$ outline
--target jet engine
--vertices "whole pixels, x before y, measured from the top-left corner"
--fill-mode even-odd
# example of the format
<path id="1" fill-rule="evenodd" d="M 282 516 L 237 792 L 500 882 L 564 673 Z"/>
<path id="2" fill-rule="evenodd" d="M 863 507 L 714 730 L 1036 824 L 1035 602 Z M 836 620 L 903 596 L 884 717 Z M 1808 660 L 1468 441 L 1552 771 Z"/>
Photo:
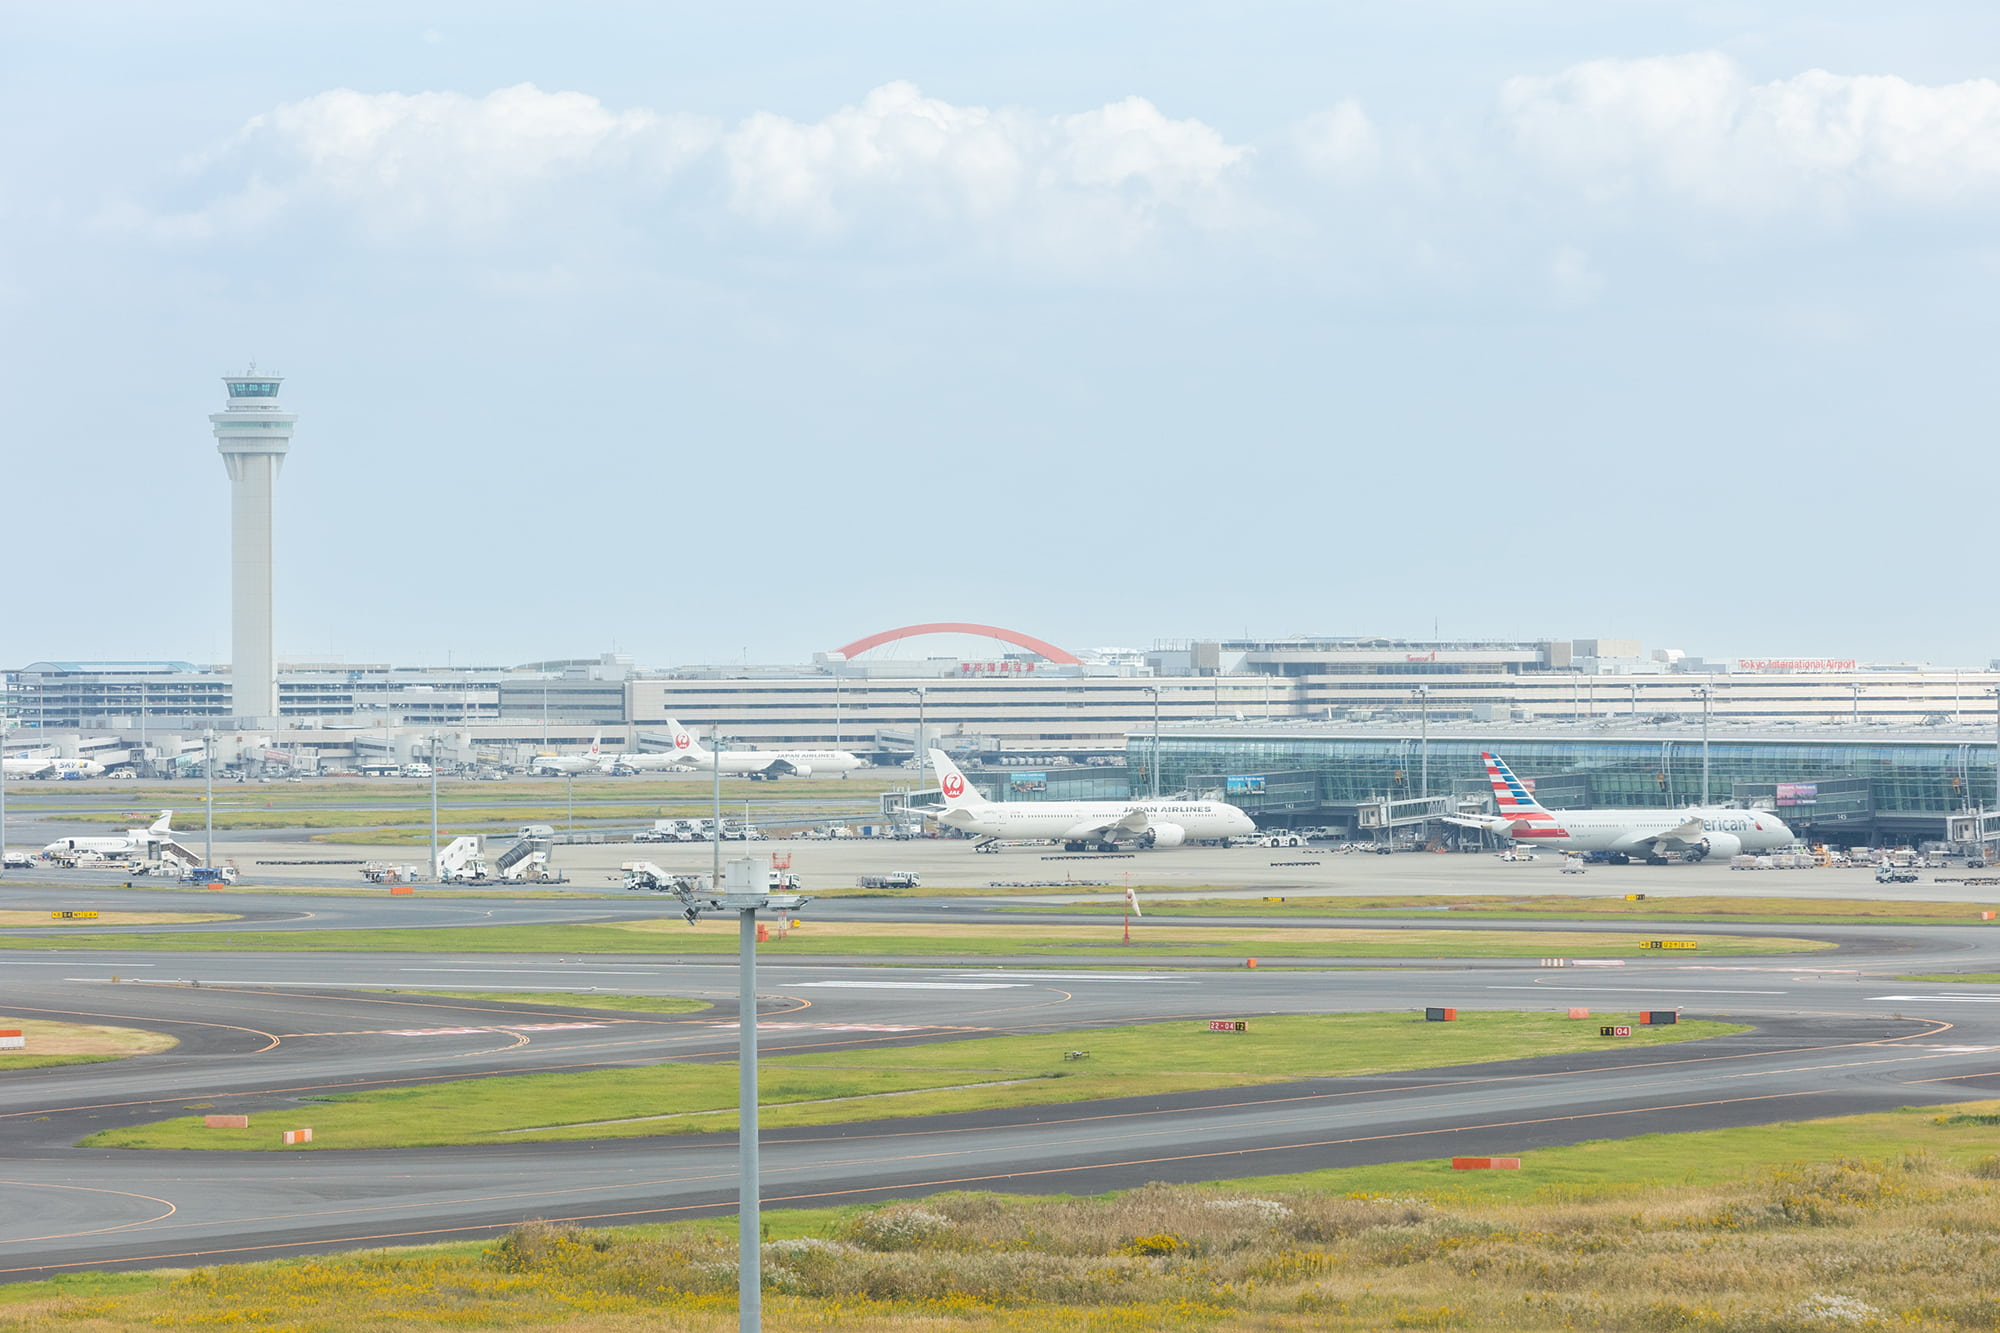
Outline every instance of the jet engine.
<path id="1" fill-rule="evenodd" d="M 793 775 L 801 778 L 810 776 L 812 770 L 810 765 L 799 763 L 795 761 L 787 760 L 786 763 Z"/>
<path id="2" fill-rule="evenodd" d="M 1720 833 L 1709 833 L 1698 845 L 1701 860 L 1711 856 L 1734 857 L 1742 852 L 1742 840 L 1734 834 Z"/>
<path id="3" fill-rule="evenodd" d="M 1186 829 L 1181 825 L 1169 823 L 1152 823 L 1149 828 L 1146 835 L 1147 846 L 1153 848 L 1168 848 L 1180 846 L 1186 842 Z"/>

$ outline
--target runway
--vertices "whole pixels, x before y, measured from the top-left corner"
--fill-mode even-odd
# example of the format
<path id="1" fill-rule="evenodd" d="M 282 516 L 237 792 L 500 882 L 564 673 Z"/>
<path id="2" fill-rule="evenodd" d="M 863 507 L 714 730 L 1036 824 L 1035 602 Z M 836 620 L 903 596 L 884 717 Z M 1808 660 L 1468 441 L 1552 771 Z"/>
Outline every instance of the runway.
<path id="1" fill-rule="evenodd" d="M 1157 1180 L 1198 1180 L 1460 1154 L 1515 1153 L 1585 1139 L 1774 1121 L 2000 1095 L 2000 988 L 1895 982 L 1897 973 L 2000 968 L 2000 934 L 1956 927 L 1767 927 L 1768 931 L 1839 940 L 1841 949 L 1804 958 L 1632 961 L 1615 970 L 1549 969 L 1518 960 L 1339 967 L 1332 959 L 1252 972 L 1224 964 L 1162 971 L 1048 963 L 876 967 L 830 960 L 761 966 L 763 1048 L 769 1054 L 1155 1020 L 1418 1008 L 1670 1008 L 1757 1025 L 1740 1035 L 1694 1044 L 1130 1100 L 766 1132 L 763 1144 L 767 1204 L 841 1203 L 952 1188 L 1087 1192 Z M 278 1153 L 102 1151 L 71 1146 L 94 1130 L 183 1114 L 192 1103 L 227 1112 L 299 1108 L 326 1092 L 489 1075 L 734 1058 L 734 964 L 645 956 L 131 953 L 0 953 L 0 1013 L 158 1028 L 182 1039 L 176 1051 L 107 1064 L 12 1072 L 0 1078 L 0 1177 L 15 1205 L 0 1219 L 0 1269 L 15 1280 L 76 1268 L 179 1265 L 492 1233 L 532 1217 L 634 1222 L 733 1209 L 733 1134 L 394 1151 Z M 717 1002 L 701 1015 L 655 1016 L 342 992 L 343 987 L 572 990 L 593 987 L 623 993 L 692 995 Z M 581 905 L 479 903 L 509 921 Z M 923 903 L 852 904 L 854 909 L 923 918 Z M 309 902 L 320 924 L 342 919 L 344 899 Z"/>

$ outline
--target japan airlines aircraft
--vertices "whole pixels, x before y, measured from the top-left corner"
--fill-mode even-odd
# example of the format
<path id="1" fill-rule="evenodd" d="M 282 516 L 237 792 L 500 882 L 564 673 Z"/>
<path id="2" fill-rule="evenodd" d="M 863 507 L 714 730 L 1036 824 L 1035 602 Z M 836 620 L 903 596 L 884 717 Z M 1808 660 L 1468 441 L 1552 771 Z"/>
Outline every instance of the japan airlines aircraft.
<path id="1" fill-rule="evenodd" d="M 534 773 L 561 776 L 600 771 L 605 767 L 610 758 L 601 752 L 601 731 L 594 736 L 593 742 L 588 751 L 580 755 L 536 755 L 530 767 Z"/>
<path id="2" fill-rule="evenodd" d="M 106 855 L 124 855 L 144 852 L 149 843 L 172 841 L 176 836 L 170 827 L 171 811 L 163 811 L 157 820 L 146 829 L 132 829 L 122 836 L 64 838 L 51 842 L 42 848 L 43 853 L 92 852 Z"/>
<path id="3" fill-rule="evenodd" d="M 1796 834 L 1780 819 L 1769 811 L 1720 807 L 1689 807 L 1676 810 L 1597 810 L 1551 811 L 1544 808 L 1496 754 L 1482 753 L 1499 812 L 1495 816 L 1449 817 L 1446 822 L 1500 834 L 1523 844 L 1550 847 L 1567 852 L 1604 852 L 1616 859 L 1631 857 L 1652 858 L 1674 850 L 1689 859 L 1773 851 L 1794 844 Z"/>
<path id="4" fill-rule="evenodd" d="M 850 772 L 865 766 L 864 761 L 848 751 L 804 750 L 754 751 L 724 751 L 720 757 L 722 773 L 769 779 L 791 776 Z M 666 722 L 672 734 L 674 749 L 670 752 L 618 756 L 616 761 L 639 769 L 669 767 L 710 771 L 716 768 L 716 753 L 701 745 L 694 735 L 670 717 Z"/>
<path id="5" fill-rule="evenodd" d="M 912 809 L 947 827 L 980 836 L 975 849 L 985 850 L 1001 840 L 1052 840 L 1062 842 L 1067 850 L 1105 849 L 1125 844 L 1142 848 L 1169 848 L 1191 841 L 1218 840 L 1250 835 L 1256 830 L 1253 820 L 1237 806 L 1209 800 L 1173 800 L 1033 802 L 993 803 L 979 794 L 942 750 L 928 750 L 944 800 L 944 809 Z"/>

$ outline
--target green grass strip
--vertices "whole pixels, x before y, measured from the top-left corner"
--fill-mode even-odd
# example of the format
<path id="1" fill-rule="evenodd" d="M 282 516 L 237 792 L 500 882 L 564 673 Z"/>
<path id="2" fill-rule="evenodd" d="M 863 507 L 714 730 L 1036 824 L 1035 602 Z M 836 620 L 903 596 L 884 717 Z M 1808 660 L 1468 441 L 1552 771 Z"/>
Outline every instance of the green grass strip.
<path id="1" fill-rule="evenodd" d="M 1061 1103 L 1416 1069 L 1612 1048 L 1597 1028 L 1624 1016 L 1572 1020 L 1555 1013 L 1462 1012 L 1455 1023 L 1428 1023 L 1409 1013 L 1253 1017 L 1246 1032 L 1216 1033 L 1199 1019 L 1046 1034 L 989 1037 L 894 1048 L 827 1050 L 765 1059 L 760 1084 L 765 1125 L 776 1128 Z M 735 1128 L 736 1066 L 673 1062 L 644 1068 L 507 1076 L 331 1096 L 322 1102 L 251 1115 L 251 1130 L 206 1130 L 198 1116 L 100 1132 L 84 1141 L 91 1147 L 317 1150 L 588 1139 L 728 1130 Z M 1691 1021 L 1672 1026 L 1636 1029 L 1617 1049 L 1694 1040 L 1747 1030 L 1715 1021 Z M 280 1149 L 278 1132 L 308 1125 L 316 1131 L 312 1145 Z M 715 1053 L 734 1049 L 735 1023 L 717 1023 Z M 666 1116 L 617 1124 L 589 1123 Z"/>
<path id="2" fill-rule="evenodd" d="M 1545 955 L 1646 958 L 1645 934 L 1590 932 L 1272 930 L 1248 933 L 1232 928 L 1174 927 L 1135 931 L 1134 943 L 1123 946 L 1114 930 L 1059 927 L 830 927 L 816 931 L 810 925 L 762 947 L 766 956 L 1113 958 L 1132 963 L 1185 958 L 1531 958 Z M 138 951 L 370 953 L 401 952 L 732 955 L 738 948 L 735 923 L 707 921 L 693 927 L 672 919 L 605 925 L 505 925 L 420 929 L 170 932 L 121 934 L 115 937 L 0 936 L 0 948 L 46 950 L 89 948 Z M 1829 942 L 1780 937 L 1705 936 L 1697 949 L 1669 957 L 1795 954 L 1833 949 Z"/>
<path id="3" fill-rule="evenodd" d="M 1205 898 L 1184 896 L 1193 890 L 1177 888 L 1157 890 L 1178 896 L 1155 898 L 1144 888 L 1138 890 L 1146 918 L 1405 918 L 1415 913 L 1448 913 L 1451 919 L 1516 920 L 1559 919 L 1569 921 L 1614 918 L 1624 922 L 1819 924 L 1980 924 L 1980 903 L 1708 896 L 1638 899 L 1549 895 L 1516 897 L 1451 895 L 1357 896 L 1275 894 L 1257 898 Z M 1125 908 L 1121 900 L 999 907 L 992 911 L 1044 915 L 1121 916 Z"/>

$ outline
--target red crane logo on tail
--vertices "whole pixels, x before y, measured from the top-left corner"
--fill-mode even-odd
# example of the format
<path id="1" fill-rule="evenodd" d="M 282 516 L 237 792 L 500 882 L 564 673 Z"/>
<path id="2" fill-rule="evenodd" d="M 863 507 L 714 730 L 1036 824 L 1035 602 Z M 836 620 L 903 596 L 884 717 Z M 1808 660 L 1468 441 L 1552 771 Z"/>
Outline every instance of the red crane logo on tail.
<path id="1" fill-rule="evenodd" d="M 687 732 L 677 732 L 674 737 L 674 745 L 677 750 L 685 750 L 690 748 L 692 744 L 692 737 Z"/>
<path id="2" fill-rule="evenodd" d="M 941 781 L 941 790 L 947 798 L 956 799 L 964 795 L 966 782 L 963 777 L 956 773 L 945 774 Z"/>

